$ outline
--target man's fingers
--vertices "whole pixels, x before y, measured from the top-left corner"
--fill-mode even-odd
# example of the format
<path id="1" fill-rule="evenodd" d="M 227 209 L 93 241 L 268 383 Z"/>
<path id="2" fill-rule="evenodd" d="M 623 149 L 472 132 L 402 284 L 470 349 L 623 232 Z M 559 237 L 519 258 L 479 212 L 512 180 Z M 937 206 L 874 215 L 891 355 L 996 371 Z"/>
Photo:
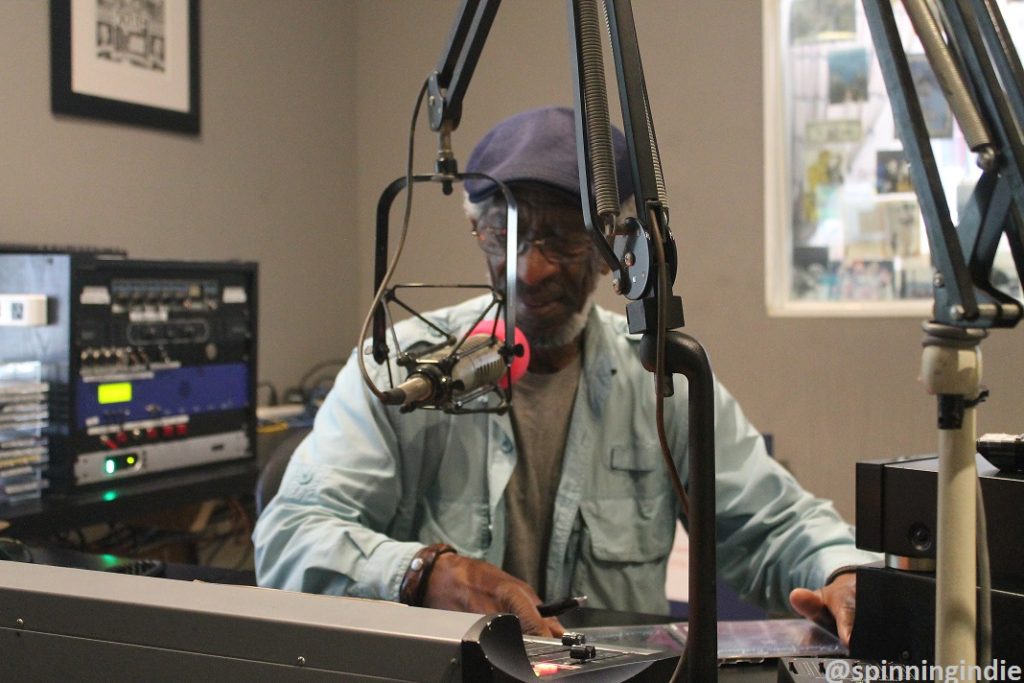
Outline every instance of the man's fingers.
<path id="1" fill-rule="evenodd" d="M 559 638 L 564 632 L 564 628 L 556 618 L 543 618 L 536 608 L 542 601 L 528 584 L 507 574 L 499 568 L 486 562 L 450 553 L 438 557 L 428 583 L 424 602 L 425 606 L 482 613 L 505 612 L 515 614 L 519 619 L 523 632 L 533 635 Z"/>
<path id="2" fill-rule="evenodd" d="M 836 632 L 842 639 L 842 634 L 838 629 L 836 620 L 834 619 L 822 590 L 813 591 L 802 588 L 797 588 L 790 593 L 790 601 L 793 608 L 800 615 L 831 631 Z M 848 638 L 844 643 L 848 642 Z"/>
<path id="3" fill-rule="evenodd" d="M 549 619 L 540 618 L 539 613 L 534 615 L 526 614 L 527 615 L 519 614 L 521 628 L 524 634 L 533 635 L 543 637 L 558 637 L 562 634 L 555 634 L 554 629 Z"/>
<path id="4" fill-rule="evenodd" d="M 559 638 L 564 632 L 564 628 L 555 617 L 543 618 L 535 607 L 537 603 L 531 600 L 516 600 L 505 608 L 519 617 L 521 627 L 524 634 L 534 635 L 544 637 Z"/>
<path id="5" fill-rule="evenodd" d="M 551 637 L 559 638 L 564 634 L 565 630 L 557 618 L 551 617 L 544 620 L 551 633 Z"/>
<path id="6" fill-rule="evenodd" d="M 843 645 L 848 647 L 852 631 L 855 615 L 855 606 L 852 602 L 844 601 L 836 605 L 830 605 L 830 611 L 835 620 L 837 633 Z"/>
<path id="7" fill-rule="evenodd" d="M 808 619 L 816 621 L 820 618 L 826 609 L 825 604 L 820 591 L 814 591 L 803 588 L 795 588 L 790 595 L 790 602 L 795 612 Z"/>
<path id="8" fill-rule="evenodd" d="M 844 646 L 849 646 L 855 617 L 856 597 L 856 574 L 849 572 L 839 574 L 831 583 L 821 589 L 814 591 L 803 588 L 794 589 L 790 594 L 790 603 L 796 613 L 835 632 Z"/>
<path id="9" fill-rule="evenodd" d="M 847 620 L 845 621 L 837 621 L 837 629 L 839 638 L 842 645 L 849 648 L 852 631 L 852 620 Z"/>
<path id="10" fill-rule="evenodd" d="M 542 618 L 536 609 L 523 610 L 521 607 L 513 612 L 519 617 L 522 630 L 526 634 L 534 635 L 543 637 L 560 638 L 566 630 L 555 617 Z"/>
<path id="11" fill-rule="evenodd" d="M 536 607 L 542 601 L 529 585 L 519 580 L 506 575 L 508 579 L 500 585 L 496 597 L 501 611 L 513 613 L 519 618 L 521 627 L 524 633 L 544 637 L 559 637 L 564 630 L 556 619 L 542 617 Z"/>
<path id="12" fill-rule="evenodd" d="M 844 645 L 848 646 L 851 636 L 855 618 L 856 598 L 856 576 L 853 572 L 840 575 L 828 586 L 823 589 L 828 608 L 835 619 L 837 630 L 840 640 Z"/>

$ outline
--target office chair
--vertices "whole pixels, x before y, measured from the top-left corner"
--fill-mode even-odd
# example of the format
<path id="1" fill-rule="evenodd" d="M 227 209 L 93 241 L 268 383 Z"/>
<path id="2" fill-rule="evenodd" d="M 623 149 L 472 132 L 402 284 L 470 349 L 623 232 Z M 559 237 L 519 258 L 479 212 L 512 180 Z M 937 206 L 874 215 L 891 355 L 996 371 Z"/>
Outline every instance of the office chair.
<path id="1" fill-rule="evenodd" d="M 275 446 L 265 465 L 260 472 L 255 489 L 255 503 L 258 517 L 276 494 L 279 488 L 286 468 L 294 451 L 309 432 L 311 427 L 295 429 L 282 441 Z"/>

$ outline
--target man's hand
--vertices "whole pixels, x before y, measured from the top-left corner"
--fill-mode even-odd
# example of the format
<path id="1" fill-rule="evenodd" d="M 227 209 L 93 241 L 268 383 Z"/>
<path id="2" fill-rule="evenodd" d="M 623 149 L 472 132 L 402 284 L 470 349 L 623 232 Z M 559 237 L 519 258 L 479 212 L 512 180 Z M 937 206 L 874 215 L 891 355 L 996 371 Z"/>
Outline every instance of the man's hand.
<path id="1" fill-rule="evenodd" d="M 430 574 L 423 606 L 442 609 L 487 614 L 502 612 L 515 614 L 519 619 L 524 633 L 546 637 L 560 637 L 565 630 L 555 618 L 542 618 L 536 608 L 542 601 L 528 584 L 508 574 L 492 564 L 451 553 L 439 556 Z"/>
<path id="2" fill-rule="evenodd" d="M 790 602 L 794 610 L 802 616 L 828 628 L 835 628 L 843 645 L 848 647 L 854 622 L 856 593 L 856 573 L 849 572 L 838 575 L 829 585 L 814 591 L 803 588 L 794 589 L 790 595 Z"/>

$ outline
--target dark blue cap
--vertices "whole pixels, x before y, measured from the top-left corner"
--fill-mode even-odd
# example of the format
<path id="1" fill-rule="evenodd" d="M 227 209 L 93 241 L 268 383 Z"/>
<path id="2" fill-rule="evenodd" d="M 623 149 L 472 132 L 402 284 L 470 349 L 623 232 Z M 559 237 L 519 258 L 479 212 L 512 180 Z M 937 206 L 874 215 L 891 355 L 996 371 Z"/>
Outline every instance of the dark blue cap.
<path id="1" fill-rule="evenodd" d="M 486 174 L 504 183 L 525 182 L 540 182 L 579 196 L 579 182 L 573 109 L 564 107 L 546 107 L 517 114 L 499 123 L 484 136 L 474 149 L 467 163 L 466 171 Z M 619 129 L 613 126 L 612 135 L 620 204 L 631 194 L 631 176 L 628 164 L 625 137 Z M 492 182 L 481 179 L 470 179 L 463 184 L 472 203 L 480 202 L 495 192 L 498 187 Z"/>

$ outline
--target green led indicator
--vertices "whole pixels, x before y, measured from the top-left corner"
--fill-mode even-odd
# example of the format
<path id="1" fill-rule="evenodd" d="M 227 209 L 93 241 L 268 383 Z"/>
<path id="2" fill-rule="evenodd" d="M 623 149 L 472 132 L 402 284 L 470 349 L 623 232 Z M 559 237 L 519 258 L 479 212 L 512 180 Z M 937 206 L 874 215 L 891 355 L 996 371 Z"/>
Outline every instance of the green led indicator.
<path id="1" fill-rule="evenodd" d="M 103 497 L 104 502 L 110 502 L 116 500 L 118 497 L 117 491 L 112 490 L 104 492 Z"/>
<path id="2" fill-rule="evenodd" d="M 136 466 L 141 464 L 141 457 L 136 453 L 127 453 L 119 455 L 112 455 L 104 460 L 103 468 L 107 475 L 114 475 L 119 472 Z"/>
<path id="3" fill-rule="evenodd" d="M 100 384 L 97 388 L 97 397 L 99 405 L 104 405 L 128 402 L 132 400 L 132 385 L 129 381 L 116 383 Z"/>

